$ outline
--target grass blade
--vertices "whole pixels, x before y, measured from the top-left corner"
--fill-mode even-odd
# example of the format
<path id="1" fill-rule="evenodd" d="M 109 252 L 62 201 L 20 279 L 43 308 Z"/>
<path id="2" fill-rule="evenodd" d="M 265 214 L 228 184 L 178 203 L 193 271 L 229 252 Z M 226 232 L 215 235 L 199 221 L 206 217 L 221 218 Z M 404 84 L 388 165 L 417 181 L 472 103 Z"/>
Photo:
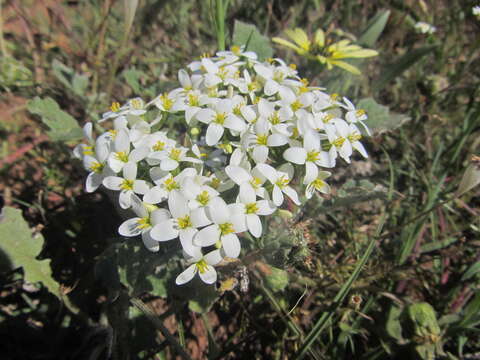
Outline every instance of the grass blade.
<path id="1" fill-rule="evenodd" d="M 367 47 L 373 47 L 383 31 L 388 20 L 390 15 L 390 10 L 386 10 L 378 13 L 372 18 L 364 31 L 358 40 L 358 43 Z"/>

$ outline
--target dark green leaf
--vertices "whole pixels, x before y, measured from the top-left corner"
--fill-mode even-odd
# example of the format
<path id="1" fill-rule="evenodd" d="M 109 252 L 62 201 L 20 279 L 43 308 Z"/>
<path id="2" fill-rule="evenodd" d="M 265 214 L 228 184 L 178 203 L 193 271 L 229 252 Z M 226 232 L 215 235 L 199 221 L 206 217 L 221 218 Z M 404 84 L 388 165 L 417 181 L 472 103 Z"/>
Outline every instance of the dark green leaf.
<path id="1" fill-rule="evenodd" d="M 255 25 L 248 24 L 240 21 L 236 20 L 234 24 L 234 27 L 232 43 L 237 46 L 248 45 L 247 51 L 252 51 L 256 52 L 258 56 L 261 61 L 265 59 L 273 56 L 273 50 L 270 43 L 269 39 L 265 36 L 261 34 L 258 30 Z"/>

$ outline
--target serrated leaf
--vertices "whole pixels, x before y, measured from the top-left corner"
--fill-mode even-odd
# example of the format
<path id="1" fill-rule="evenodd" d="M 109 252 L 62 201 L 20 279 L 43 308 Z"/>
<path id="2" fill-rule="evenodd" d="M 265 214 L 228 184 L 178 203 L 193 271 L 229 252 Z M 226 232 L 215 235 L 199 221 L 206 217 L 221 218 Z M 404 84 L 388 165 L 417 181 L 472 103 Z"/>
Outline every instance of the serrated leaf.
<path id="1" fill-rule="evenodd" d="M 471 163 L 467 168 L 463 176 L 455 196 L 460 196 L 464 194 L 480 184 L 480 164 L 476 163 Z"/>
<path id="2" fill-rule="evenodd" d="M 42 99 L 36 96 L 34 99 L 29 101 L 26 108 L 32 113 L 40 116 L 43 123 L 48 126 L 49 130 L 47 133 L 53 141 L 72 141 L 81 139 L 83 136 L 82 130 L 75 119 L 67 113 L 63 111 L 53 99 L 49 98 Z"/>
<path id="3" fill-rule="evenodd" d="M 358 40 L 358 43 L 367 47 L 371 47 L 375 45 L 376 42 L 382 33 L 389 18 L 390 14 L 390 10 L 385 10 L 376 14 L 368 23 L 366 28 Z"/>
<path id="4" fill-rule="evenodd" d="M 401 56 L 398 60 L 391 64 L 385 67 L 381 72 L 382 76 L 374 82 L 372 87 L 374 91 L 378 91 L 382 89 L 390 83 L 394 79 L 402 74 L 406 70 L 435 49 L 436 49 L 436 45 L 432 45 L 415 49 L 408 51 L 405 55 Z"/>
<path id="5" fill-rule="evenodd" d="M 273 49 L 268 38 L 260 33 L 256 26 L 249 24 L 236 20 L 234 24 L 234 27 L 232 43 L 238 46 L 247 45 L 247 51 L 252 51 L 256 52 L 260 61 L 264 60 L 273 56 Z"/>
<path id="6" fill-rule="evenodd" d="M 21 210 L 9 207 L 4 208 L 4 209 L 4 218 L 0 223 L 0 248 L 4 251 L 11 261 L 14 268 L 23 267 L 25 281 L 32 283 L 36 283 L 41 282 L 52 293 L 60 298 L 60 285 L 53 279 L 49 259 L 39 260 L 36 258 L 42 249 L 44 241 L 43 237 L 40 235 L 33 237 L 32 232 L 28 225 L 22 216 Z"/>
<path id="7" fill-rule="evenodd" d="M 388 131 L 393 130 L 403 125 L 411 119 L 408 116 L 391 112 L 388 107 L 377 103 L 373 98 L 365 98 L 360 100 L 357 104 L 357 108 L 365 110 L 368 118 L 365 122 L 370 129 L 374 133 L 380 134 Z"/>

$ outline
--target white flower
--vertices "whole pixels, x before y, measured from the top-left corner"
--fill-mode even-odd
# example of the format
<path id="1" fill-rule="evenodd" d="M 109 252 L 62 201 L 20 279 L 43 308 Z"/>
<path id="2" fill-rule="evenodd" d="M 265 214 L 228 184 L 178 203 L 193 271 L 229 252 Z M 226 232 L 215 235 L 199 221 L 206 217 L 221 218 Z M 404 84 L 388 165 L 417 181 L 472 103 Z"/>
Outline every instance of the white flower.
<path id="1" fill-rule="evenodd" d="M 479 5 L 472 7 L 472 14 L 478 18 L 480 18 L 480 5 Z"/>
<path id="2" fill-rule="evenodd" d="M 355 123 L 359 122 L 364 128 L 366 131 L 368 135 L 370 135 L 370 131 L 369 129 L 364 122 L 368 118 L 366 113 L 365 110 L 361 109 L 356 109 L 355 105 L 349 100 L 345 97 L 343 98 L 344 102 L 341 106 L 348 111 L 345 115 L 345 118 L 347 122 L 351 123 Z"/>
<path id="3" fill-rule="evenodd" d="M 172 191 L 180 189 L 180 185 L 184 178 L 196 176 L 198 174 L 194 168 L 187 168 L 183 170 L 175 177 L 168 172 L 162 170 L 158 167 L 150 169 L 150 176 L 155 185 L 143 196 L 143 201 L 150 204 L 156 204 L 161 202 L 167 199 Z"/>
<path id="4" fill-rule="evenodd" d="M 114 139 L 113 144 L 113 152 L 109 155 L 108 159 L 108 163 L 111 169 L 117 173 L 122 170 L 126 163 L 131 162 L 138 162 L 144 159 L 149 153 L 148 147 L 144 146 L 139 147 L 134 149 L 130 152 L 130 143 L 129 134 L 126 129 L 121 129 L 117 134 Z"/>
<path id="5" fill-rule="evenodd" d="M 310 199 L 313 195 L 314 191 L 318 191 L 327 194 L 330 192 L 330 187 L 324 180 L 329 177 L 332 173 L 325 171 L 319 171 L 316 166 L 306 166 L 306 174 L 304 179 L 303 184 L 307 185 L 305 194 L 307 199 Z"/>
<path id="6" fill-rule="evenodd" d="M 136 195 L 132 195 L 131 204 L 132 202 L 132 209 L 135 213 L 138 216 L 125 221 L 121 224 L 118 230 L 119 234 L 126 237 L 133 237 L 141 234 L 143 242 L 147 249 L 155 252 L 159 250 L 159 242 L 153 239 L 150 234 L 153 226 L 166 220 L 171 216 L 166 209 L 160 209 L 152 205 L 146 206 L 141 201 Z"/>
<path id="7" fill-rule="evenodd" d="M 136 179 L 137 175 L 137 167 L 136 163 L 132 162 L 127 162 L 123 168 L 123 177 L 111 176 L 105 177 L 103 180 L 103 185 L 108 189 L 116 191 L 120 191 L 119 199 L 119 203 L 122 208 L 125 209 L 129 208 L 131 205 L 131 197 L 134 193 L 143 195 L 149 191 L 148 183 L 144 180 L 140 180 Z"/>
<path id="8" fill-rule="evenodd" d="M 217 274 L 214 267 L 223 260 L 219 250 L 215 250 L 203 256 L 200 248 L 196 248 L 195 254 L 192 256 L 184 253 L 184 256 L 191 265 L 179 275 L 177 276 L 176 281 L 176 285 L 182 285 L 188 282 L 198 273 L 202 281 L 208 284 L 212 284 L 216 282 L 217 278 Z"/>
<path id="9" fill-rule="evenodd" d="M 270 201 L 266 200 L 262 200 L 256 201 L 256 196 L 255 192 L 247 183 L 243 183 L 240 187 L 239 198 L 239 203 L 244 206 L 241 207 L 245 215 L 246 226 L 249 232 L 255 237 L 260 237 L 262 233 L 262 224 L 259 215 L 262 216 L 270 215 L 275 212 L 276 208 Z"/>
<path id="10" fill-rule="evenodd" d="M 84 136 L 87 141 L 87 144 L 79 144 L 74 148 L 73 153 L 75 157 L 81 160 L 82 160 L 85 155 L 93 155 L 94 153 L 93 149 L 95 145 L 95 140 L 93 139 L 92 130 L 92 124 L 91 122 L 87 122 L 84 126 L 83 128 L 83 132 Z"/>
<path id="11" fill-rule="evenodd" d="M 436 33 L 436 27 L 428 23 L 422 21 L 418 21 L 414 26 L 416 31 L 423 34 L 433 34 L 435 31 Z"/>
<path id="12" fill-rule="evenodd" d="M 98 138 L 96 142 L 95 149 L 95 157 L 86 153 L 83 157 L 83 164 L 85 168 L 90 172 L 87 177 L 85 187 L 87 192 L 94 192 L 103 182 L 104 178 L 115 174 L 106 163 L 109 153 L 109 142 L 104 138 Z"/>
<path id="13" fill-rule="evenodd" d="M 148 161 L 152 162 L 158 160 L 160 164 L 160 169 L 167 171 L 172 171 L 176 169 L 180 164 L 180 162 L 185 162 L 196 163 L 198 164 L 203 162 L 200 159 L 192 157 L 187 156 L 188 149 L 184 147 L 174 147 L 172 148 L 167 148 L 162 151 L 158 151 L 151 153 L 148 157 Z"/>
<path id="14" fill-rule="evenodd" d="M 212 222 L 206 217 L 204 208 L 200 208 L 192 210 L 189 209 L 187 199 L 178 190 L 174 190 L 170 195 L 168 201 L 168 205 L 172 218 L 163 221 L 154 226 L 150 233 L 151 237 L 155 240 L 160 241 L 167 241 L 179 237 L 183 250 L 188 254 L 193 255 L 194 251 L 194 246 L 192 242 L 193 238 L 198 232 L 197 228 L 207 226 Z"/>
<path id="15" fill-rule="evenodd" d="M 215 245 L 222 248 L 224 254 L 229 257 L 236 258 L 239 256 L 241 248 L 237 233 L 245 231 L 246 227 L 244 215 L 242 208 L 238 206 L 240 204 L 233 204 L 227 205 L 221 197 L 217 197 L 212 199 L 207 209 L 207 214 L 213 223 L 198 232 L 194 239 L 194 245 L 204 247 Z"/>
<path id="16" fill-rule="evenodd" d="M 268 179 L 273 186 L 272 197 L 273 203 L 277 206 L 281 206 L 284 200 L 283 194 L 285 194 L 297 205 L 301 205 L 300 201 L 296 192 L 289 184 L 293 176 L 294 169 L 292 165 L 287 163 L 287 164 L 282 165 L 278 171 L 270 165 L 266 164 L 258 164 L 257 167 L 260 172 Z"/>
<path id="17" fill-rule="evenodd" d="M 304 165 L 302 164 L 311 163 L 319 166 L 326 167 L 332 167 L 328 154 L 322 151 L 321 147 L 320 138 L 319 134 L 313 131 L 307 131 L 304 137 L 303 147 L 297 146 L 293 146 L 286 150 L 283 154 L 284 159 L 295 164 Z"/>
<path id="18" fill-rule="evenodd" d="M 223 135 L 225 128 L 238 132 L 243 132 L 246 127 L 246 123 L 233 113 L 233 102 L 229 99 L 222 99 L 212 106 L 214 108 L 207 108 L 199 110 L 196 117 L 199 121 L 208 125 L 206 136 L 206 141 L 207 145 L 212 146 L 216 145 L 219 142 Z"/>

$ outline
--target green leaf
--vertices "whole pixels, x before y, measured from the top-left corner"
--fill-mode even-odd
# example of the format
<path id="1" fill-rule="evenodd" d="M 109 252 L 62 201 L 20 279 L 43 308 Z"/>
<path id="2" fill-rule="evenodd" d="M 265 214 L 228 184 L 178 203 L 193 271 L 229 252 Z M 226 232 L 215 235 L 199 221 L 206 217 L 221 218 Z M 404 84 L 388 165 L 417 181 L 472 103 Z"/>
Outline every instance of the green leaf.
<path id="1" fill-rule="evenodd" d="M 195 312 L 200 313 L 204 313 L 208 312 L 219 297 L 219 294 L 216 289 L 214 285 L 208 285 L 202 282 L 197 276 L 189 283 L 175 290 L 182 290 L 184 298 L 189 299 L 188 303 L 189 309 Z"/>
<path id="2" fill-rule="evenodd" d="M 460 196 L 464 194 L 480 184 L 480 164 L 475 163 L 471 163 L 467 168 L 463 176 L 455 196 Z"/>
<path id="3" fill-rule="evenodd" d="M 408 315 L 414 326 L 414 333 L 416 336 L 423 337 L 433 335 L 440 335 L 440 328 L 438 324 L 436 316 L 435 311 L 431 305 L 425 302 L 421 303 L 416 303 L 409 306 L 407 310 Z"/>
<path id="4" fill-rule="evenodd" d="M 128 69 L 123 72 L 123 75 L 128 85 L 132 88 L 133 92 L 137 95 L 140 95 L 142 91 L 140 83 L 141 76 L 145 74 L 143 72 L 133 68 L 132 69 Z"/>
<path id="5" fill-rule="evenodd" d="M 135 14 L 136 13 L 139 1 L 137 0 L 124 0 L 125 13 L 124 32 L 127 36 L 129 34 L 134 20 Z"/>
<path id="6" fill-rule="evenodd" d="M 436 49 L 436 45 L 431 45 L 415 49 L 408 52 L 392 64 L 387 66 L 381 72 L 382 76 L 373 83 L 373 91 L 378 91 L 382 89 L 390 83 L 394 79 L 402 74 L 406 70 L 435 49 Z"/>
<path id="7" fill-rule="evenodd" d="M 87 76 L 76 73 L 73 69 L 67 66 L 59 61 L 54 59 L 52 63 L 52 70 L 55 77 L 69 90 L 74 94 L 82 98 L 86 97 L 86 93 L 89 81 Z"/>
<path id="8" fill-rule="evenodd" d="M 236 20 L 234 24 L 234 27 L 232 43 L 238 46 L 247 45 L 247 51 L 252 51 L 256 52 L 260 61 L 264 60 L 273 56 L 273 49 L 268 38 L 260 33 L 256 26 L 249 24 Z"/>
<path id="9" fill-rule="evenodd" d="M 61 110 L 58 105 L 53 99 L 49 98 L 42 99 L 36 96 L 34 99 L 29 101 L 27 105 L 28 110 L 32 113 L 40 116 L 43 123 L 48 126 L 49 130 L 47 133 L 53 141 L 72 141 L 81 139 L 83 136 L 82 130 L 75 119 L 67 113 Z"/>
<path id="10" fill-rule="evenodd" d="M 411 119 L 408 116 L 391 112 L 388 107 L 377 103 L 373 98 L 365 98 L 358 101 L 357 108 L 365 110 L 368 118 L 365 122 L 374 134 L 378 134 L 389 131 L 393 130 L 403 125 Z"/>
<path id="11" fill-rule="evenodd" d="M 386 329 L 387 334 L 398 342 L 403 344 L 404 340 L 402 334 L 402 329 L 400 321 L 400 316 L 402 312 L 402 309 L 396 306 L 391 306 L 387 316 Z"/>
<path id="12" fill-rule="evenodd" d="M 60 298 L 60 285 L 53 279 L 50 265 L 50 260 L 37 260 L 36 258 L 42 249 L 44 241 L 43 237 L 40 235 L 33 237 L 32 232 L 27 223 L 22 216 L 21 210 L 9 207 L 4 208 L 4 218 L 0 223 L 0 247 L 6 254 L 10 260 L 14 268 L 23 267 L 25 281 L 32 283 L 36 283 L 41 282 L 52 293 Z"/>
<path id="13" fill-rule="evenodd" d="M 390 10 L 383 10 L 385 11 L 378 12 L 368 23 L 366 28 L 358 40 L 358 43 L 367 47 L 373 47 L 378 39 L 382 33 L 389 18 L 390 14 Z"/>
<path id="14" fill-rule="evenodd" d="M 274 267 L 270 266 L 270 273 L 265 275 L 265 283 L 273 292 L 277 292 L 282 291 L 285 289 L 289 282 L 288 273 L 284 270 Z"/>
<path id="15" fill-rule="evenodd" d="M 479 271 L 480 273 L 480 261 L 478 261 L 470 266 L 464 274 L 462 275 L 461 280 L 461 281 L 465 281 L 471 278 L 477 274 Z"/>

